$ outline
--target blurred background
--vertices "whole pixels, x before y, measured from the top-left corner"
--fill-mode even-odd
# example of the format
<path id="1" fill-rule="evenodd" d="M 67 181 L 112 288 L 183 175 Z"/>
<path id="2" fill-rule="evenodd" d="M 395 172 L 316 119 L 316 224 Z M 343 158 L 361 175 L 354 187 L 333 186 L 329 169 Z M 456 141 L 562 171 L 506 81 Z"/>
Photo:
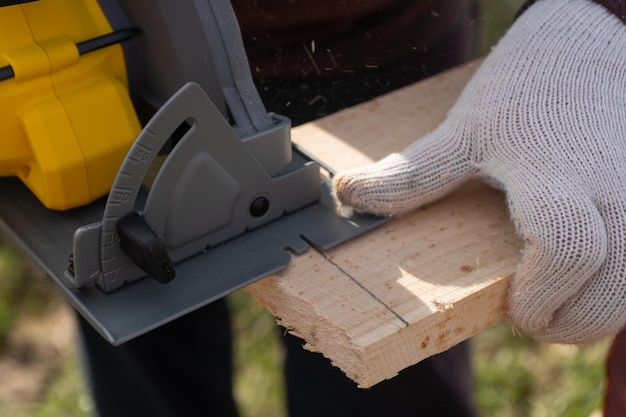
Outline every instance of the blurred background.
<path id="1" fill-rule="evenodd" d="M 91 415 L 92 406 L 81 376 L 75 343 L 73 315 L 50 280 L 34 267 L 12 244 L 7 237 L 0 235 L 0 417 L 86 417 Z M 513 417 L 533 417 L 562 416 L 578 417 L 599 416 L 604 382 L 604 360 L 608 347 L 608 341 L 584 347 L 539 344 L 514 333 L 509 325 L 502 323 L 473 338 L 476 400 L 484 416 Z M 235 344 L 235 392 L 243 417 L 285 417 L 284 389 L 280 367 L 282 353 L 277 338 L 279 331 L 272 316 L 257 305 L 245 291 L 240 291 L 228 297 L 234 316 Z M 482 28 L 481 55 L 486 54 L 507 29 L 522 0 L 481 0 L 482 11 L 480 24 Z"/>

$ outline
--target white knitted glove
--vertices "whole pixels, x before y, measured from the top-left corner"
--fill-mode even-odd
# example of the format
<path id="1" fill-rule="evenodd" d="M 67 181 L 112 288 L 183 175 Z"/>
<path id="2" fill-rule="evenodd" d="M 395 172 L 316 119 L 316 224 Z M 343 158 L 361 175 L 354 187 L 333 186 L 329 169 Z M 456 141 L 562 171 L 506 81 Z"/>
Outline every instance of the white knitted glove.
<path id="1" fill-rule="evenodd" d="M 479 69 L 441 126 L 400 153 L 391 155 L 373 165 L 340 173 L 334 179 L 335 196 L 340 203 L 358 210 L 385 215 L 403 213 L 443 196 L 472 176 L 477 176 L 505 190 L 512 219 L 526 244 L 522 259 L 511 285 L 508 307 L 513 326 L 539 340 L 568 343 L 586 342 L 617 333 L 626 323 L 626 25 L 603 7 L 587 0 L 540 0 L 523 13 Z"/>

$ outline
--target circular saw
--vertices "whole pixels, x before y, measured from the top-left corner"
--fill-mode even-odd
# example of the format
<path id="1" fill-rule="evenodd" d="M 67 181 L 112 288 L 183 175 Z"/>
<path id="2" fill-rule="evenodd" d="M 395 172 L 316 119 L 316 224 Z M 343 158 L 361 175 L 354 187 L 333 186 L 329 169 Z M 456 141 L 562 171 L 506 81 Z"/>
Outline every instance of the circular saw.
<path id="1" fill-rule="evenodd" d="M 22 161 L 37 161 L 33 158 L 6 158 L 4 164 L 16 168 L 0 180 L 0 226 L 57 282 L 68 300 L 110 343 L 120 344 L 287 267 L 293 254 L 300 254 L 311 248 L 328 249 L 384 223 L 385 219 L 360 214 L 348 219 L 337 216 L 328 181 L 317 163 L 291 144 L 289 119 L 266 111 L 253 84 L 235 16 L 228 1 L 174 2 L 161 0 L 133 1 L 91 1 L 79 2 L 90 13 L 107 17 L 101 33 L 91 34 L 85 39 L 71 39 L 63 45 L 93 45 L 86 55 L 112 48 L 122 48 L 128 81 L 127 97 L 104 103 L 119 109 L 119 102 L 132 102 L 133 117 L 143 125 L 131 141 L 116 142 L 123 153 L 120 162 L 100 168 L 113 171 L 106 196 L 91 195 L 92 201 L 61 209 L 50 208 L 17 173 Z M 67 0 L 40 0 L 36 1 L 0 3 L 0 22 L 18 14 L 39 15 L 64 12 L 75 2 Z M 14 93 L 22 64 L 15 61 L 0 84 L 0 101 L 11 97 L 2 91 Z M 53 80 L 62 78 L 65 67 L 41 75 Z M 67 108 L 68 119 L 81 121 L 81 114 Z M 92 164 L 84 154 L 81 160 L 87 170 Z M 90 141 L 89 135 L 82 134 L 76 141 Z"/>

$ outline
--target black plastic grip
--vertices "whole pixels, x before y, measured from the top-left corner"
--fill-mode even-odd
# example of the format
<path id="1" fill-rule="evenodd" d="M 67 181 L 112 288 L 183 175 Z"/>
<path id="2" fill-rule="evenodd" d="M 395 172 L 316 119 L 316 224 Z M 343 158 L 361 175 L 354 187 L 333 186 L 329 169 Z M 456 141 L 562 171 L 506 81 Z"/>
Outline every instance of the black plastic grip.
<path id="1" fill-rule="evenodd" d="M 136 265 L 150 276 L 161 283 L 167 283 L 174 279 L 176 275 L 174 264 L 170 257 L 165 244 L 146 222 L 142 215 L 136 212 L 132 212 L 119 220 L 116 226 L 120 239 L 120 246 L 123 252 L 131 258 Z"/>

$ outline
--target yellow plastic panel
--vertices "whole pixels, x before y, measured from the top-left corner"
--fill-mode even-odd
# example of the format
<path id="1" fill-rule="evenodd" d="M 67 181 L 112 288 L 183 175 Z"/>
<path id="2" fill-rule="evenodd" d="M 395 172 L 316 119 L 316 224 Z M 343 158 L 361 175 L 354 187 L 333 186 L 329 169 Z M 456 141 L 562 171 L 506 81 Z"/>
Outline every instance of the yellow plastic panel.
<path id="1" fill-rule="evenodd" d="M 88 203 L 90 199 L 89 186 L 83 162 L 82 152 L 75 139 L 73 129 L 64 108 L 54 96 L 28 107 L 22 114 L 23 125 L 27 136 L 30 140 L 33 156 L 40 163 L 32 165 L 26 176 L 20 178 L 25 182 L 30 185 L 33 192 L 41 201 L 45 201 L 51 208 L 62 208 L 80 205 Z"/>
<path id="2" fill-rule="evenodd" d="M 0 176 L 15 175 L 21 178 L 48 208 L 63 210 L 90 202 L 108 192 L 121 161 L 139 132 L 140 126 L 128 95 L 125 64 L 121 46 L 115 45 L 80 56 L 75 44 L 111 32 L 111 28 L 95 0 L 40 0 L 22 5 L 0 8 L 0 66 L 11 65 L 15 74 L 14 78 L 0 82 L 0 129 L 3 133 L 2 146 L 0 153 Z"/>
<path id="3" fill-rule="evenodd" d="M 74 42 L 68 38 L 59 36 L 58 37 L 49 38 L 39 42 L 39 45 L 47 55 L 49 61 L 50 71 L 52 73 L 77 63 L 79 58 L 79 54 Z"/>
<path id="4" fill-rule="evenodd" d="M 47 75 L 50 73 L 50 63 L 47 55 L 37 44 L 31 44 L 18 49 L 14 49 L 5 53 L 4 56 L 7 61 L 13 68 L 15 75 L 15 80 L 19 82 Z"/>
<path id="5" fill-rule="evenodd" d="M 139 126 L 134 114 L 133 107 L 124 85 L 114 78 L 106 78 L 98 81 L 86 87 L 60 95 L 59 98 L 70 116 L 71 123 L 77 137 L 82 138 L 87 136 L 90 140 L 80 141 L 80 147 L 85 160 L 90 162 L 86 165 L 86 173 L 93 199 L 106 194 L 110 188 L 117 172 L 113 167 L 119 167 L 127 153 L 129 146 L 137 137 Z"/>
<path id="6" fill-rule="evenodd" d="M 34 41 L 27 21 L 22 11 L 22 8 L 17 6 L 1 7 L 0 10 L 0 66 L 4 66 L 8 64 L 4 54 L 8 51 L 31 45 Z"/>
<path id="7" fill-rule="evenodd" d="M 53 95 L 54 91 L 49 77 L 39 77 L 24 83 L 18 83 L 16 79 L 11 79 L 0 82 L 0 130 L 2 134 L 2 144 L 0 152 L 0 176 L 22 175 L 30 170 L 29 166 L 33 161 L 32 153 L 23 131 L 18 111 L 36 97 L 43 97 Z M 0 66 L 9 65 L 9 56 L 15 65 L 15 62 L 25 49 L 35 49 L 36 54 L 45 59 L 46 55 L 35 45 L 29 26 L 20 6 L 0 7 Z M 47 61 L 44 65 L 49 68 Z"/>

